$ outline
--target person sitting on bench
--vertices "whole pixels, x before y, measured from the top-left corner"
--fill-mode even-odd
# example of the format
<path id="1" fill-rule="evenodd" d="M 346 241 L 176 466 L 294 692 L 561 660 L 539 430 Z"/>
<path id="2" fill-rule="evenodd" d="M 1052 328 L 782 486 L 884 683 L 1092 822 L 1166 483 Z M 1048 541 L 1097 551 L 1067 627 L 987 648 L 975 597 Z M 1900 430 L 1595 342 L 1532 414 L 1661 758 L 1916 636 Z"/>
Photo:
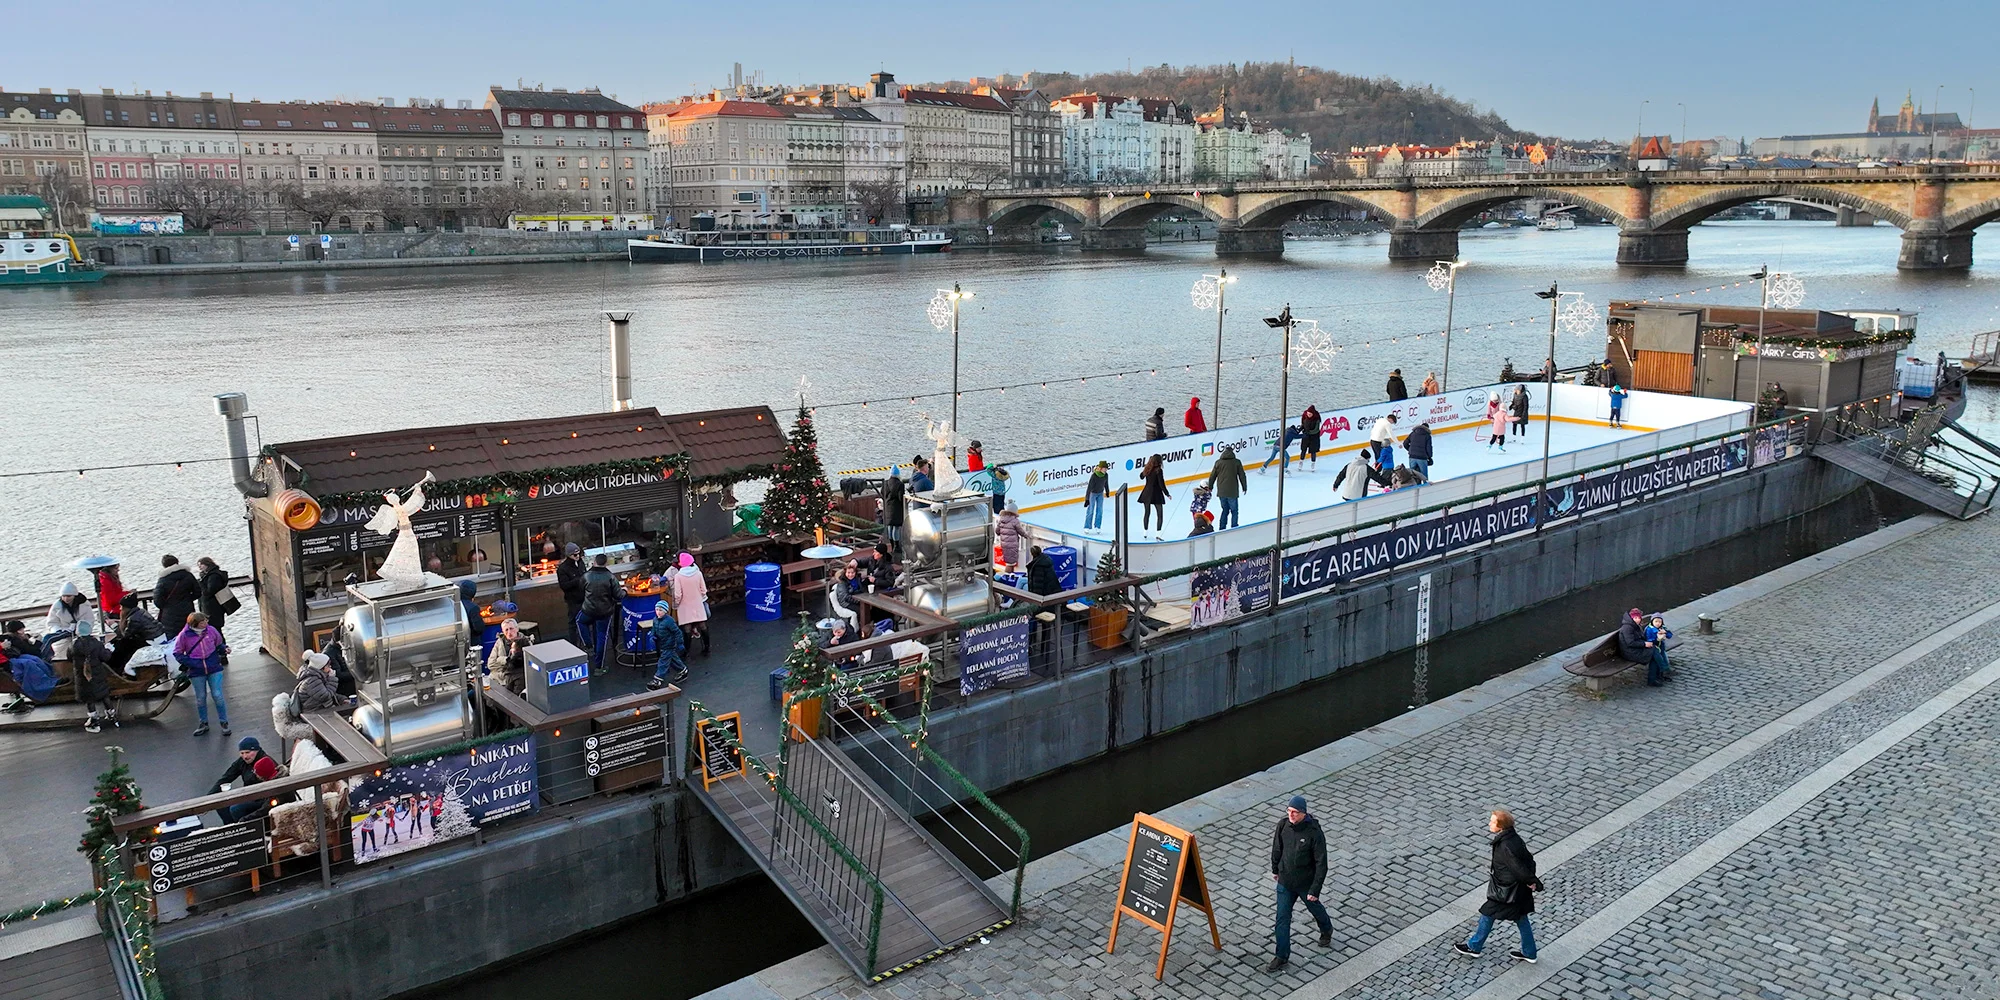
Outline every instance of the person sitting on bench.
<path id="1" fill-rule="evenodd" d="M 1646 620 L 1644 615 L 1637 607 L 1629 610 L 1625 621 L 1621 623 L 1617 640 L 1621 657 L 1633 663 L 1647 665 L 1647 686 L 1661 686 L 1665 660 L 1664 641 L 1656 642 L 1648 641 L 1646 634 Z"/>

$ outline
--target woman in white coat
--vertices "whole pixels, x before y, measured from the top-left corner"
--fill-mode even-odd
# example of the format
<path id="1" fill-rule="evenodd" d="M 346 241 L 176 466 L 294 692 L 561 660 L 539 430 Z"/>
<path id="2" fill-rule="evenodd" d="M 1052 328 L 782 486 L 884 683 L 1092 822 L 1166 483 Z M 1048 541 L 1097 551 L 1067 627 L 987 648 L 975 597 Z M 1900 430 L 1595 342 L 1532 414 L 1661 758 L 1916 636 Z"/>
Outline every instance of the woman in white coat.
<path id="1" fill-rule="evenodd" d="M 692 652 L 693 639 L 698 635 L 701 639 L 703 656 L 710 655 L 712 642 L 707 622 L 709 617 L 708 594 L 705 579 L 697 567 L 691 553 L 683 552 L 679 554 L 679 567 L 667 580 L 673 596 L 673 605 L 677 621 L 687 635 L 688 651 Z"/>
<path id="2" fill-rule="evenodd" d="M 45 619 L 41 642 L 43 660 L 68 660 L 73 639 L 79 634 L 79 623 L 92 617 L 88 598 L 71 582 L 64 582 L 61 587 L 58 598 L 52 605 Z"/>

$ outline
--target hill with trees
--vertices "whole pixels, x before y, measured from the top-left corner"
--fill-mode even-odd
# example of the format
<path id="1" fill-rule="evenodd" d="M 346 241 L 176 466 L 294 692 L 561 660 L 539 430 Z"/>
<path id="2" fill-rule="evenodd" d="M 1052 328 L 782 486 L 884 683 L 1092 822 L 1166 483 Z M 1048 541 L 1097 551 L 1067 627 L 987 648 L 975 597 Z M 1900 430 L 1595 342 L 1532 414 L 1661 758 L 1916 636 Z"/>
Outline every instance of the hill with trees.
<path id="1" fill-rule="evenodd" d="M 1216 108 L 1226 90 L 1229 107 L 1293 132 L 1310 132 L 1315 150 L 1344 152 L 1352 146 L 1393 143 L 1448 144 L 1461 139 L 1535 141 L 1541 137 L 1511 127 L 1504 118 L 1426 86 L 1407 85 L 1387 77 L 1365 78 L 1316 67 L 1273 62 L 1179 67 L 1163 64 L 1133 71 L 1088 74 L 1028 73 L 1025 79 L 1053 99 L 1071 94 L 1096 92 L 1134 96 L 1171 98 L 1203 114 Z M 948 89 L 966 89 L 964 82 L 942 85 Z"/>

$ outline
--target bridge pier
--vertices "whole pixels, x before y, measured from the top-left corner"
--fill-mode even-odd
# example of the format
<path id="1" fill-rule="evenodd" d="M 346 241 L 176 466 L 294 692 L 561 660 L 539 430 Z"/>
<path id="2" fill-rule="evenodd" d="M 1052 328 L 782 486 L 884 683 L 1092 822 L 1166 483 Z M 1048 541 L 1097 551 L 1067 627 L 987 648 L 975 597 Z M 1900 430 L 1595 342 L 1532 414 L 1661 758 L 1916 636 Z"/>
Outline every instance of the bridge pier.
<path id="1" fill-rule="evenodd" d="M 1111 228 L 1085 227 L 1080 234 L 1083 248 L 1089 250 L 1144 250 L 1146 246 L 1146 232 L 1143 227 L 1125 228 Z"/>
<path id="2" fill-rule="evenodd" d="M 1903 234 L 1897 266 L 1899 270 L 1967 270 L 1973 262 L 1973 232 L 1926 232 L 1906 230 Z"/>
<path id="3" fill-rule="evenodd" d="M 1282 229 L 1240 229 L 1233 227 L 1218 227 L 1216 237 L 1216 254 L 1242 254 L 1247 253 L 1280 254 L 1284 251 Z"/>
<path id="4" fill-rule="evenodd" d="M 1621 230 L 1616 258 L 1620 265 L 1685 265 L 1688 260 L 1688 232 L 1684 230 Z"/>
<path id="5" fill-rule="evenodd" d="M 1457 228 L 1430 230 L 1391 228 L 1388 256 L 1390 260 L 1418 260 L 1433 261 L 1457 259 L 1459 248 L 1459 233 Z"/>
<path id="6" fill-rule="evenodd" d="M 1842 205 L 1836 208 L 1836 226 L 1841 228 L 1852 227 L 1869 227 L 1875 225 L 1876 217 L 1868 213 L 1857 210 L 1850 206 Z"/>

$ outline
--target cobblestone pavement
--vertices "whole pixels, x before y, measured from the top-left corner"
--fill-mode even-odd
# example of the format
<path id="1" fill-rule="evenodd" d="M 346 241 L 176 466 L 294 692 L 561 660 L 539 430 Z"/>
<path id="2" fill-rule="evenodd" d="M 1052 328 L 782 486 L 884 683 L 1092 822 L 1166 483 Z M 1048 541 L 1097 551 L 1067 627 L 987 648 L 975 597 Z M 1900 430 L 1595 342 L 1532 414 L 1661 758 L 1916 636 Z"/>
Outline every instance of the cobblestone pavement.
<path id="1" fill-rule="evenodd" d="M 1132 924 L 1112 956 L 1103 947 L 1120 870 L 1112 863 L 1032 898 L 1017 926 L 871 990 L 849 980 L 811 996 L 992 997 L 1484 996 L 1591 997 L 1996 996 L 1992 970 L 2000 967 L 2000 866 L 1982 863 L 2000 807 L 1990 776 L 2000 760 L 1994 717 L 2000 686 L 1979 691 L 1729 854 L 1706 860 L 1696 849 L 1817 771 L 1991 663 L 2000 649 L 2000 620 L 1992 612 L 1965 622 L 2000 598 L 1988 575 L 2000 546 L 2000 520 L 1945 524 L 1733 608 L 1717 637 L 1692 637 L 1676 655 L 1676 680 L 1657 691 L 1628 681 L 1597 701 L 1566 680 L 1553 680 L 1302 786 L 1329 837 L 1331 867 L 1326 896 L 1336 922 L 1332 949 L 1317 948 L 1307 916 L 1296 917 L 1291 968 L 1273 977 L 1261 971 L 1272 951 L 1268 842 L 1284 798 L 1195 826 L 1225 946 L 1211 951 L 1199 912 L 1184 913 L 1163 983 L 1153 980 L 1159 935 Z M 1516 811 L 1524 837 L 1545 859 L 1546 891 L 1534 919 L 1545 958 L 1532 987 L 1511 987 L 1512 928 L 1502 926 L 1479 961 L 1449 952 L 1464 932 L 1486 868 L 1485 811 L 1498 806 Z M 1707 868 L 1565 967 L 1564 936 L 1588 919 L 1601 921 L 1648 878 L 1691 858 Z"/>

